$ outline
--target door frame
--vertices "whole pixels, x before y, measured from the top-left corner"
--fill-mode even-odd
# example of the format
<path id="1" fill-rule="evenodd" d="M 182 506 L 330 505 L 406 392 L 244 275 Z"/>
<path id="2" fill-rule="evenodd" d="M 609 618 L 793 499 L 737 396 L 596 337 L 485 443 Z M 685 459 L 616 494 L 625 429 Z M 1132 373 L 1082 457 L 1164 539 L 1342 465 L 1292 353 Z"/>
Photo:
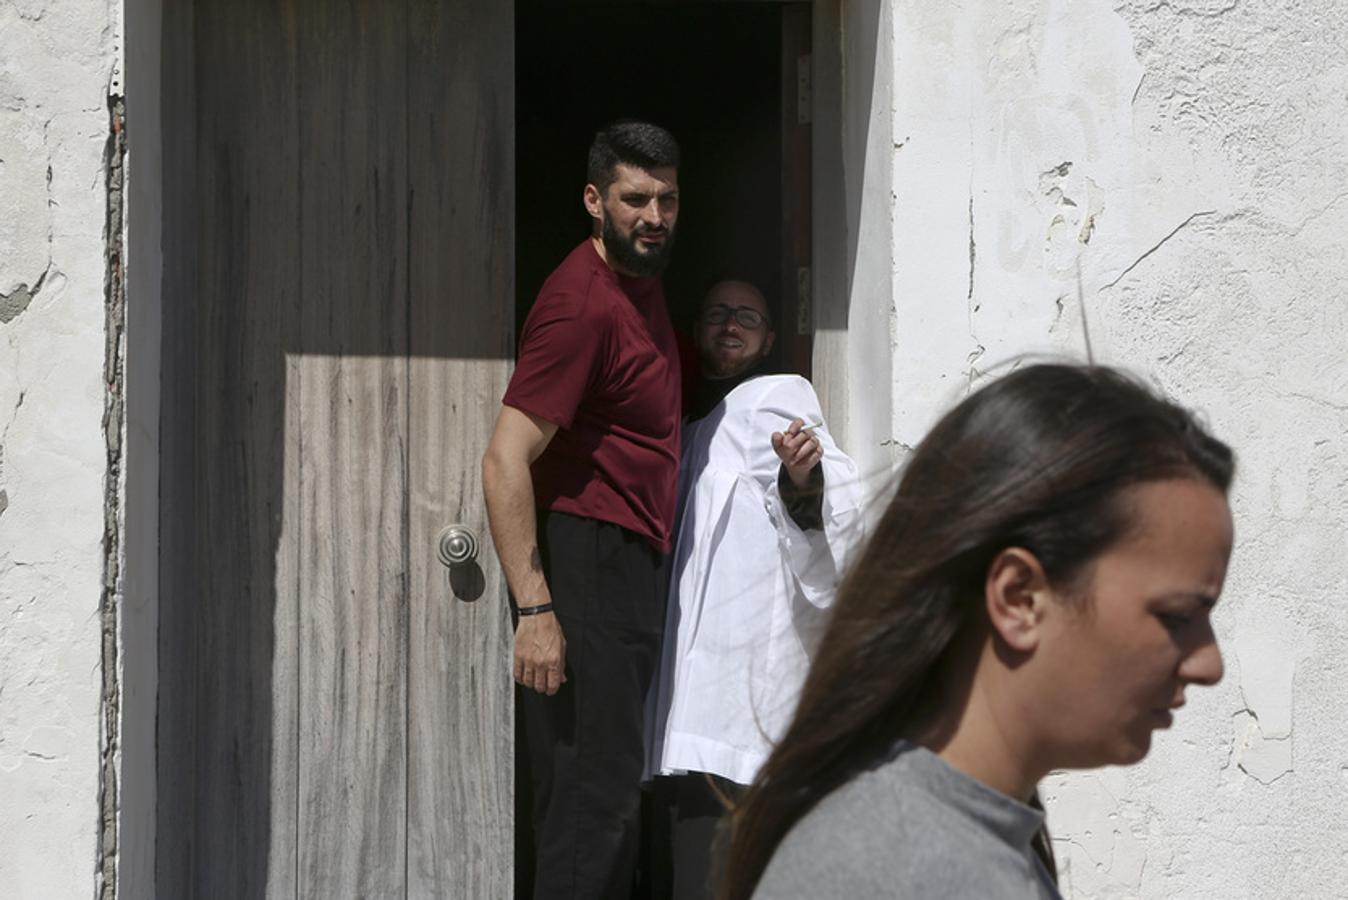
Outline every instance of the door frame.
<path id="1" fill-rule="evenodd" d="M 164 297 L 193 263 L 185 242 L 163 228 L 166 208 L 190 190 L 192 171 L 164 160 L 191 160 L 182 150 L 195 145 L 193 85 L 181 54 L 191 52 L 192 16 L 190 5 L 153 0 L 123 0 L 123 66 L 127 108 L 127 268 L 125 502 L 120 522 L 123 581 L 118 592 L 118 672 L 104 674 L 111 691 L 105 702 L 101 756 L 112 756 L 117 779 L 100 791 L 99 812 L 103 845 L 98 864 L 102 882 L 123 897 L 154 897 L 160 535 L 160 467 Z M 888 352 L 892 322 L 893 42 L 891 0 L 812 0 L 812 62 L 813 126 L 811 139 L 813 376 L 832 430 L 866 474 L 889 470 L 893 362 Z M 163 80 L 166 63 L 173 65 L 174 79 Z"/>

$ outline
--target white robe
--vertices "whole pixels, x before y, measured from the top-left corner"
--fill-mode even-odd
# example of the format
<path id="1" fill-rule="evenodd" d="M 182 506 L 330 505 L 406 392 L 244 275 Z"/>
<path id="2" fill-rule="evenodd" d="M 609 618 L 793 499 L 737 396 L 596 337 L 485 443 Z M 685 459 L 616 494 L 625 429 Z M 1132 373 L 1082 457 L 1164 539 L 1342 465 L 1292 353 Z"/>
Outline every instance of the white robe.
<path id="1" fill-rule="evenodd" d="M 761 376 L 738 385 L 707 416 L 684 426 L 679 492 L 679 514 L 661 662 L 647 705 L 647 775 L 709 772 L 741 784 L 750 783 L 789 721 L 849 551 L 860 542 L 862 494 L 855 464 L 839 450 L 824 426 L 814 430 L 824 449 L 823 530 L 802 531 L 788 515 L 778 489 L 779 459 L 771 447 L 770 434 L 785 430 L 793 418 L 823 422 L 817 396 L 808 381 L 797 376 Z"/>

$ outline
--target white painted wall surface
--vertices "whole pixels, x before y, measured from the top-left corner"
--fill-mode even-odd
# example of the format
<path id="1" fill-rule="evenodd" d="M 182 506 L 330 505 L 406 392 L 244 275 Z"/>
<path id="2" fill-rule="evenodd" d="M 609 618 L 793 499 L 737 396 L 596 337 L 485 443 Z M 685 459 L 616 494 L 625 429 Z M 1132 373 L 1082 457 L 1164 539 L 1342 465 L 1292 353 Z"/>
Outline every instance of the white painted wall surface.
<path id="1" fill-rule="evenodd" d="M 0 5 L 0 492 L 0 717 L 0 896 L 20 898 L 89 897 L 95 895 L 99 810 L 101 650 L 99 608 L 101 587 L 104 489 L 107 449 L 103 433 L 105 150 L 108 133 L 107 97 L 118 54 L 120 3 L 103 0 L 8 0 Z M 25 306 L 19 290 L 31 292 L 41 283 Z"/>
<path id="2" fill-rule="evenodd" d="M 1348 898 L 1348 400 L 1348 8 L 1338 0 L 1254 3 L 1247 0 L 1016 0 L 968 5 L 893 0 L 894 69 L 893 120 L 895 356 L 893 438 L 911 446 L 942 410 L 992 369 L 1026 352 L 1083 353 L 1076 273 L 1078 261 L 1096 359 L 1148 374 L 1173 396 L 1206 412 L 1215 432 L 1236 446 L 1241 466 L 1233 497 L 1239 539 L 1217 622 L 1228 674 L 1217 689 L 1194 690 L 1173 731 L 1159 735 L 1146 762 L 1130 769 L 1055 776 L 1045 786 L 1066 893 L 1071 897 Z"/>

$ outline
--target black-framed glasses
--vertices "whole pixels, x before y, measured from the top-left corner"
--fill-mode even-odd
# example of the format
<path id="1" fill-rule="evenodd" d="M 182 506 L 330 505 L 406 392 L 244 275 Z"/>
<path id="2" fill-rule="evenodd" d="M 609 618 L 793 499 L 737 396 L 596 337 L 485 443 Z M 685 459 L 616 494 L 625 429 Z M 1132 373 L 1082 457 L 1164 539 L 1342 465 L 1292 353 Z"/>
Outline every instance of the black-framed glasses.
<path id="1" fill-rule="evenodd" d="M 700 317 L 703 322 L 715 325 L 724 323 L 733 315 L 738 324 L 747 329 L 757 329 L 765 323 L 766 317 L 754 308 L 745 306 L 733 307 L 722 304 L 715 304 L 703 310 Z"/>

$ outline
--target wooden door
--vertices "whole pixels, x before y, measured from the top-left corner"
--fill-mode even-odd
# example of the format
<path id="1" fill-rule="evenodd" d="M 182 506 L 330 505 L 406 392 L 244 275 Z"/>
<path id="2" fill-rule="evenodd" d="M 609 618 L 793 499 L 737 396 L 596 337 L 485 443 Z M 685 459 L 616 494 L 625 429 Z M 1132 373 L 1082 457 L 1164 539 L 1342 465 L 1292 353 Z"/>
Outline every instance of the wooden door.
<path id="1" fill-rule="evenodd" d="M 177 107 L 190 140 L 166 122 L 167 248 L 161 574 L 158 891 L 160 897 L 506 897 L 512 893 L 513 720 L 504 589 L 487 538 L 477 464 L 505 386 L 513 340 L 513 20 L 511 3 L 487 0 L 198 0 L 166 17 L 165 44 L 187 42 L 165 56 L 191 89 Z M 449 570 L 435 556 L 435 536 L 456 522 L 480 538 L 477 562 Z"/>

